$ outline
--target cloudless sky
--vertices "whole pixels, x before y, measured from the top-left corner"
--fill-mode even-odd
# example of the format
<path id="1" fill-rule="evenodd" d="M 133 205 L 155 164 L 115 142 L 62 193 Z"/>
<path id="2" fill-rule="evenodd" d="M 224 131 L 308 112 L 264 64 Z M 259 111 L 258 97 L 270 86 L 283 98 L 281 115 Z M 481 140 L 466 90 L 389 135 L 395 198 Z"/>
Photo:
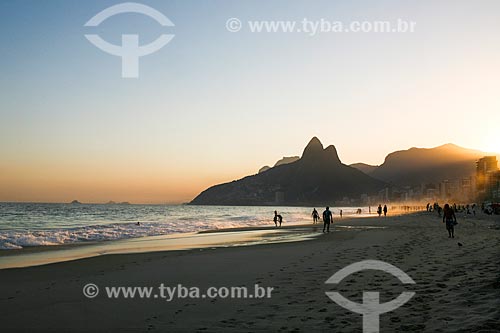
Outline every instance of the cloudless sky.
<path id="1" fill-rule="evenodd" d="M 0 6 L 0 201 L 70 201 L 105 202 L 109 200 L 159 203 L 188 201 L 207 186 L 255 173 L 262 165 L 271 165 L 283 156 L 299 155 L 309 140 L 315 135 L 326 145 L 334 143 L 343 162 L 381 164 L 389 152 L 414 147 L 433 147 L 449 142 L 486 151 L 500 151 L 500 101 L 499 97 L 500 57 L 500 1 L 208 1 L 140 1 L 167 15 L 176 27 L 161 27 L 153 19 L 137 14 L 123 14 L 110 18 L 95 28 L 82 26 L 96 13 L 121 1 L 3 0 Z M 227 32 L 225 22 L 232 17 L 247 20 L 324 20 L 349 22 L 353 20 L 404 20 L 417 22 L 414 33 L 323 33 L 312 36 L 302 33 L 251 33 L 245 27 L 238 33 Z M 140 58 L 140 78 L 121 79 L 121 59 L 103 52 L 84 39 L 86 33 L 97 33 L 110 43 L 120 44 L 122 34 L 140 34 L 140 44 L 147 44 L 163 33 L 175 34 L 174 39 L 159 52 Z"/>

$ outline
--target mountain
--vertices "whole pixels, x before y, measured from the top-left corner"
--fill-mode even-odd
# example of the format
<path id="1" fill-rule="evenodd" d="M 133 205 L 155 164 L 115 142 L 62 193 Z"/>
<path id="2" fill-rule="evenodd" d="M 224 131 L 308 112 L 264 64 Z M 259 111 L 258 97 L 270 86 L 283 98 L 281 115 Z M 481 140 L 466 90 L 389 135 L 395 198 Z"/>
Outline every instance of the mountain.
<path id="1" fill-rule="evenodd" d="M 272 167 L 274 167 L 286 164 L 292 163 L 300 159 L 300 157 L 298 156 L 292 156 L 290 157 L 284 157 L 276 162 L 274 166 Z M 262 173 L 272 168 L 268 166 L 265 166 L 259 169 L 259 173 Z"/>
<path id="2" fill-rule="evenodd" d="M 375 194 L 385 186 L 384 182 L 375 179 L 354 168 L 341 163 L 336 149 L 332 144 L 325 149 L 319 140 L 315 136 L 305 148 L 301 157 L 297 161 L 276 166 L 264 172 L 231 182 L 213 186 L 199 194 L 191 203 L 202 205 L 267 205 L 276 204 L 289 205 L 330 204 L 345 197 L 359 198 L 361 194 Z"/>
<path id="3" fill-rule="evenodd" d="M 266 165 L 267 166 L 262 166 L 264 167 L 260 168 L 258 172 L 259 174 L 269 170 L 271 169 L 271 167 Z"/>
<path id="4" fill-rule="evenodd" d="M 356 164 L 351 164 L 350 166 L 359 170 L 368 175 L 370 175 L 374 170 L 378 168 L 378 166 L 375 166 L 363 163 L 354 163 Z"/>
<path id="5" fill-rule="evenodd" d="M 284 157 L 275 163 L 274 167 L 286 164 L 292 163 L 299 160 L 301 158 L 298 156 L 291 156 L 289 157 Z"/>
<path id="6" fill-rule="evenodd" d="M 387 156 L 383 164 L 368 173 L 371 176 L 378 179 L 392 184 L 401 186 L 440 182 L 444 180 L 457 179 L 468 177 L 474 174 L 476 169 L 476 161 L 480 158 L 486 155 L 484 152 L 463 148 L 453 144 L 446 144 L 438 147 L 429 149 L 421 148 L 412 148 L 407 150 L 397 151 L 392 153 Z"/>

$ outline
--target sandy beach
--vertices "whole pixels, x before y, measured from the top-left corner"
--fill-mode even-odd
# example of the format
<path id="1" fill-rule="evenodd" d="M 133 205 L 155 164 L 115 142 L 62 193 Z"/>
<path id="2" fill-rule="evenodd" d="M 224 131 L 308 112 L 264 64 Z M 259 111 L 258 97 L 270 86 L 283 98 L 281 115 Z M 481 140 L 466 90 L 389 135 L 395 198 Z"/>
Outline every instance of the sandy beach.
<path id="1" fill-rule="evenodd" d="M 455 239 L 449 239 L 444 226 L 436 215 L 429 213 L 416 213 L 406 215 L 383 218 L 372 217 L 337 220 L 329 234 L 321 234 L 321 225 L 294 226 L 291 230 L 320 235 L 304 241 L 221 248 L 211 248 L 132 254 L 110 255 L 33 267 L 0 270 L 0 317 L 3 331 L 155 331 L 189 332 L 258 331 L 311 331 L 362 332 L 362 316 L 340 307 L 325 295 L 326 291 L 336 290 L 352 301 L 361 302 L 363 291 L 380 291 L 382 303 L 391 300 L 407 289 L 417 294 L 402 307 L 380 316 L 380 332 L 499 332 L 500 322 L 500 216 L 459 217 Z M 255 285 L 274 288 L 270 298 L 235 299 L 225 298 L 202 299 L 175 298 L 170 301 L 158 298 L 108 298 L 103 289 L 114 286 L 135 286 L 156 287 L 161 285 L 197 287 L 203 290 L 213 287 L 247 286 L 252 291 Z M 396 266 L 408 274 L 417 284 L 404 285 L 391 275 L 376 271 L 357 272 L 336 286 L 324 284 L 329 277 L 347 265 L 366 259 L 381 260 Z M 88 282 L 100 287 L 100 294 L 94 298 L 86 298 L 81 290 Z"/>

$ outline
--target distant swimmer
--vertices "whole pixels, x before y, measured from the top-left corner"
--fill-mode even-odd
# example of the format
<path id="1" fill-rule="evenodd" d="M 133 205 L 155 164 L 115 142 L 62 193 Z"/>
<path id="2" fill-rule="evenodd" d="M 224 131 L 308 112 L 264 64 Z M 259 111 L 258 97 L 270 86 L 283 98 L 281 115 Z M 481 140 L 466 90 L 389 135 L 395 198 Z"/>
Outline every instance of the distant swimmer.
<path id="1" fill-rule="evenodd" d="M 387 216 L 388 209 L 386 205 L 385 204 L 383 208 L 384 216 Z"/>
<path id="2" fill-rule="evenodd" d="M 319 215 L 318 211 L 314 208 L 312 214 L 313 220 L 313 224 L 316 224 L 319 220 Z"/>
<path id="3" fill-rule="evenodd" d="M 326 209 L 323 213 L 323 217 L 324 225 L 323 231 L 324 233 L 326 228 L 326 232 L 329 232 L 329 230 L 331 222 L 333 222 L 333 217 L 332 213 L 329 209 L 329 207 L 326 207 Z"/>
<path id="4" fill-rule="evenodd" d="M 454 226 L 458 224 L 456 218 L 454 211 L 450 207 L 448 204 L 445 204 L 443 212 L 443 223 L 446 223 L 446 228 L 448 232 L 449 236 L 449 238 L 454 238 Z"/>
<path id="5" fill-rule="evenodd" d="M 141 225 L 140 222 L 137 222 L 136 225 L 139 226 Z"/>

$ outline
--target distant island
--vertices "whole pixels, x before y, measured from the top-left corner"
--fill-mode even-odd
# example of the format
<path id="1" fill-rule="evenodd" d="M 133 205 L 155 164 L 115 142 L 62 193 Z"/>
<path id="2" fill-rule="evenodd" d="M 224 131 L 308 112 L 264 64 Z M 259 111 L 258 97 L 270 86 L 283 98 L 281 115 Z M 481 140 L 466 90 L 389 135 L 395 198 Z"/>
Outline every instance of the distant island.
<path id="1" fill-rule="evenodd" d="M 131 205 L 131 203 L 129 202 L 121 202 L 109 201 L 104 205 Z M 71 204 L 80 205 L 83 203 L 77 200 L 74 200 L 69 203 Z M 93 203 L 95 204 L 99 204 L 99 203 Z"/>

